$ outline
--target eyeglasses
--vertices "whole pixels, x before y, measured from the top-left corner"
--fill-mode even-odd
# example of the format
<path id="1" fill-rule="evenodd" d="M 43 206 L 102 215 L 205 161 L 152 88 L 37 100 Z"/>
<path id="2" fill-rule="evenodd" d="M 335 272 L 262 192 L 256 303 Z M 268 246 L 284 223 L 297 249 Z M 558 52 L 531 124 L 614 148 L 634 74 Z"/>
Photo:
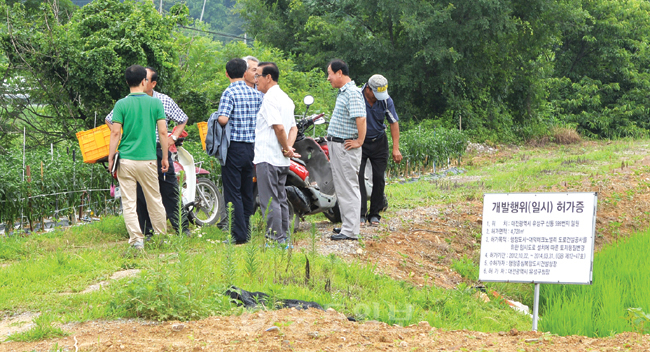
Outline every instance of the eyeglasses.
<path id="1" fill-rule="evenodd" d="M 263 77 L 266 75 L 260 74 L 255 74 L 254 77 L 256 79 L 260 79 L 258 78 Z"/>

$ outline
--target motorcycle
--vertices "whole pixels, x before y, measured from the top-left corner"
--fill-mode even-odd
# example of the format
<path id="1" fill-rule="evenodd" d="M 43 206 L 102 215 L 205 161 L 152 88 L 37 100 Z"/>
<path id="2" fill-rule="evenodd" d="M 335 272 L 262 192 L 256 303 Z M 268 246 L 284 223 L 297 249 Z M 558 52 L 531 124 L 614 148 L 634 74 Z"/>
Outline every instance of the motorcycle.
<path id="1" fill-rule="evenodd" d="M 315 101 L 312 95 L 306 95 L 303 100 L 306 108 L 302 118 L 295 124 L 298 130 L 296 140 L 293 147 L 301 158 L 291 158 L 289 171 L 285 185 L 289 207 L 290 218 L 294 223 L 294 228 L 298 227 L 299 221 L 306 216 L 321 213 L 329 220 L 334 223 L 342 222 L 334 186 L 329 156 L 329 150 L 328 143 L 325 137 L 306 136 L 306 132 L 312 127 L 318 125 L 327 123 L 323 114 L 318 114 L 306 116 L 310 106 Z M 372 172 L 368 161 L 364 185 L 369 196 L 372 192 Z M 260 202 L 257 193 L 257 186 L 255 182 L 255 191 L 256 207 Z M 387 200 L 384 194 L 384 210 L 387 206 Z"/>
<path id="2" fill-rule="evenodd" d="M 335 205 L 337 200 L 330 166 L 326 140 L 322 137 L 315 138 L 304 135 L 310 127 L 326 123 L 322 114 L 306 116 L 309 106 L 313 104 L 314 98 L 308 95 L 303 100 L 307 107 L 302 119 L 295 124 L 298 130 L 294 148 L 296 153 L 300 154 L 301 158 L 291 158 L 285 188 L 289 205 L 290 218 L 296 229 L 300 220 L 309 215 L 329 212 Z M 255 191 L 256 207 L 260 203 L 257 191 L 257 185 L 255 181 Z"/>
<path id="3" fill-rule="evenodd" d="M 175 144 L 175 148 L 171 148 L 172 158 L 177 179 L 181 187 L 181 196 L 183 208 L 187 210 L 189 220 L 199 226 L 211 225 L 227 220 L 227 215 L 225 201 L 219 189 L 207 176 L 211 173 L 201 167 L 201 162 L 195 163 L 192 155 L 185 149 L 182 146 L 184 138 L 178 138 Z"/>

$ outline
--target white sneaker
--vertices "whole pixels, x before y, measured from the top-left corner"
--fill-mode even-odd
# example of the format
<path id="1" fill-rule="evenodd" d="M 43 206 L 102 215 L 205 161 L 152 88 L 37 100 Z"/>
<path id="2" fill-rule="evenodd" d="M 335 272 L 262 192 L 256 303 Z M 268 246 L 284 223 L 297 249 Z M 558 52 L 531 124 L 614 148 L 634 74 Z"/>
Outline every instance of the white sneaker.
<path id="1" fill-rule="evenodd" d="M 144 248 L 144 242 L 142 241 L 137 241 L 131 246 L 134 248 L 138 250 L 143 250 Z"/>

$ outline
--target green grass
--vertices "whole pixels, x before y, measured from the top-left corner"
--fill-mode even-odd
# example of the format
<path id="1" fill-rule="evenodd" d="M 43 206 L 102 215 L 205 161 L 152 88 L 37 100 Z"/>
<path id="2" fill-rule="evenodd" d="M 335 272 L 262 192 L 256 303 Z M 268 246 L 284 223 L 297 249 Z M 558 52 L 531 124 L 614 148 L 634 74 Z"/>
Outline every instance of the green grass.
<path id="1" fill-rule="evenodd" d="M 463 284 L 451 290 L 428 286 L 422 287 L 377 274 L 376 268 L 357 261 L 346 262 L 334 255 L 324 256 L 314 254 L 310 244 L 302 251 L 286 251 L 263 247 L 263 238 L 257 230 L 254 245 L 228 246 L 220 243 L 227 235 L 215 227 L 202 228 L 200 237 L 188 239 L 174 236 L 157 238 L 147 245 L 146 255 L 138 258 L 123 258 L 127 236 L 122 217 L 108 217 L 100 222 L 44 234 L 0 238 L 0 284 L 0 310 L 8 312 L 34 311 L 43 313 L 42 323 L 27 333 L 16 335 L 14 339 L 33 340 L 55 336 L 59 333 L 51 323 L 137 317 L 157 320 L 180 319 L 196 319 L 216 314 L 238 314 L 243 311 L 222 294 L 230 283 L 250 291 L 263 291 L 275 298 L 291 298 L 318 302 L 361 320 L 378 320 L 393 324 L 406 325 L 426 320 L 433 326 L 448 329 L 466 329 L 482 331 L 529 330 L 531 323 L 529 318 L 514 311 L 498 299 L 485 304 L 474 297 L 476 291 Z M 387 189 L 390 205 L 387 217 L 394 216 L 396 210 L 421 206 L 440 206 L 481 199 L 482 194 L 488 192 L 516 192 L 538 190 L 565 182 L 575 186 L 588 175 L 605 174 L 620 166 L 622 158 L 632 163 L 644 156 L 629 153 L 635 148 L 647 147 L 648 141 L 622 141 L 589 149 L 581 147 L 556 147 L 538 150 L 525 148 L 491 164 L 466 166 L 466 176 L 477 176 L 479 181 L 457 185 L 445 180 L 390 184 Z M 527 304 L 532 304 L 532 285 L 489 283 L 488 288 Z M 115 271 L 133 268 L 143 269 L 139 277 L 117 281 L 98 291 L 83 294 L 79 293 L 89 285 L 108 279 Z M 465 259 L 453 263 L 454 269 L 470 279 L 477 275 L 476 258 Z M 313 240 L 310 230 L 293 235 L 295 239 Z M 310 263 L 310 279 L 305 281 L 305 268 L 307 257 Z M 627 311 L 614 309 L 622 321 L 626 321 Z M 593 177 L 594 184 L 608 181 Z M 551 306 L 545 306 L 544 314 L 551 312 Z M 639 304 L 646 313 L 650 307 Z M 321 217 L 309 217 L 315 222 Z M 542 325 L 548 320 L 543 316 Z M 617 201 L 613 198 L 601 201 Z"/>
<path id="2" fill-rule="evenodd" d="M 620 240 L 608 246 L 595 255 L 594 264 L 593 284 L 588 286 L 574 285 L 541 285 L 540 329 L 560 335 L 569 335 L 576 334 L 595 337 L 608 336 L 626 331 L 644 332 L 644 327 L 630 321 L 629 308 L 639 308 L 646 313 L 650 312 L 650 260 L 648 256 L 650 252 L 650 230 Z"/>
<path id="3" fill-rule="evenodd" d="M 40 316 L 34 319 L 35 326 L 27 331 L 10 335 L 7 340 L 12 341 L 21 342 L 34 341 L 59 337 L 67 336 L 68 334 L 58 327 L 52 325 L 55 319 L 54 315 L 50 314 L 41 314 Z"/>
<path id="4" fill-rule="evenodd" d="M 481 200 L 484 193 L 495 193 L 543 191 L 566 183 L 569 188 L 580 186 L 586 176 L 590 179 L 595 187 L 607 183 L 607 178 L 595 177 L 608 174 L 614 169 L 620 168 L 623 161 L 632 164 L 646 156 L 645 152 L 638 152 L 639 149 L 647 149 L 650 144 L 648 140 L 622 140 L 608 144 L 601 142 L 592 147 L 582 145 L 562 146 L 552 146 L 541 149 L 522 147 L 508 156 L 490 159 L 482 165 L 461 165 L 467 172 L 460 176 L 467 177 L 474 177 L 478 180 L 456 184 L 445 178 L 435 181 L 422 178 L 417 182 L 391 183 L 386 190 L 391 209 L 409 209 L 421 206 L 430 206 L 442 204 L 452 204 L 474 200 Z M 466 156 L 465 160 L 471 159 Z"/>
<path id="5" fill-rule="evenodd" d="M 147 244 L 145 255 L 135 258 L 126 258 L 121 255 L 126 248 L 126 233 L 118 216 L 98 223 L 46 234 L 4 239 L 3 247 L 7 257 L 13 259 L 0 269 L 0 310 L 8 312 L 34 311 L 43 313 L 37 326 L 28 332 L 13 336 L 13 340 L 28 341 L 59 336 L 62 332 L 50 323 L 137 317 L 156 320 L 193 320 L 217 314 L 240 314 L 243 310 L 222 294 L 230 284 L 251 291 L 261 291 L 270 294 L 273 299 L 286 298 L 314 301 L 360 320 L 378 320 L 391 324 L 410 325 L 426 319 L 433 326 L 449 329 L 468 329 L 484 331 L 499 331 L 513 328 L 526 329 L 530 324 L 529 318 L 496 301 L 484 303 L 473 296 L 476 291 L 464 285 L 452 290 L 428 286 L 420 287 L 377 274 L 375 267 L 355 261 L 347 262 L 334 255 L 325 256 L 314 254 L 310 248 L 300 251 L 266 247 L 260 231 L 256 231 L 251 245 L 238 246 L 221 244 L 227 235 L 215 227 L 202 228 L 199 237 L 159 236 Z M 113 272 L 128 268 L 143 269 L 139 276 L 114 282 L 101 290 L 89 293 L 79 293 L 89 285 L 108 279 Z M 310 262 L 310 279 L 305 278 L 306 259 Z M 223 272 L 226 266 L 231 266 L 232 273 Z"/>

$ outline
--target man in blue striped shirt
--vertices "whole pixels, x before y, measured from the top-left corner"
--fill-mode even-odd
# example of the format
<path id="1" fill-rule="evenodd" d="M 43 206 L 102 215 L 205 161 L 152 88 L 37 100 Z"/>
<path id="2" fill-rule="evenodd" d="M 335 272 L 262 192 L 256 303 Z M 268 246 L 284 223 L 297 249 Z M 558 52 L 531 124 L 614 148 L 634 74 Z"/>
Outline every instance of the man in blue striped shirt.
<path id="1" fill-rule="evenodd" d="M 342 228 L 333 230 L 336 234 L 331 236 L 331 240 L 356 240 L 360 232 L 360 221 L 361 201 L 358 176 L 362 153 L 361 147 L 364 143 L 366 132 L 366 112 L 364 99 L 361 91 L 350 78 L 347 64 L 341 60 L 334 60 L 329 63 L 327 70 L 329 81 L 333 88 L 339 88 L 335 106 L 328 129 L 328 143 L 333 179 L 342 220 Z"/>
<path id="2" fill-rule="evenodd" d="M 243 77 L 247 69 L 247 62 L 241 59 L 232 59 L 226 65 L 226 74 L 232 84 L 222 93 L 217 114 L 219 124 L 224 126 L 230 122 L 231 126 L 230 141 L 226 161 L 222 168 L 222 178 L 224 190 L 224 197 L 226 204 L 231 203 L 233 207 L 232 240 L 237 244 L 246 243 L 249 239 L 249 232 L 250 218 L 254 210 L 253 185 L 253 171 L 254 147 L 256 123 L 256 117 L 262 102 L 262 96 L 260 92 L 246 84 Z"/>

